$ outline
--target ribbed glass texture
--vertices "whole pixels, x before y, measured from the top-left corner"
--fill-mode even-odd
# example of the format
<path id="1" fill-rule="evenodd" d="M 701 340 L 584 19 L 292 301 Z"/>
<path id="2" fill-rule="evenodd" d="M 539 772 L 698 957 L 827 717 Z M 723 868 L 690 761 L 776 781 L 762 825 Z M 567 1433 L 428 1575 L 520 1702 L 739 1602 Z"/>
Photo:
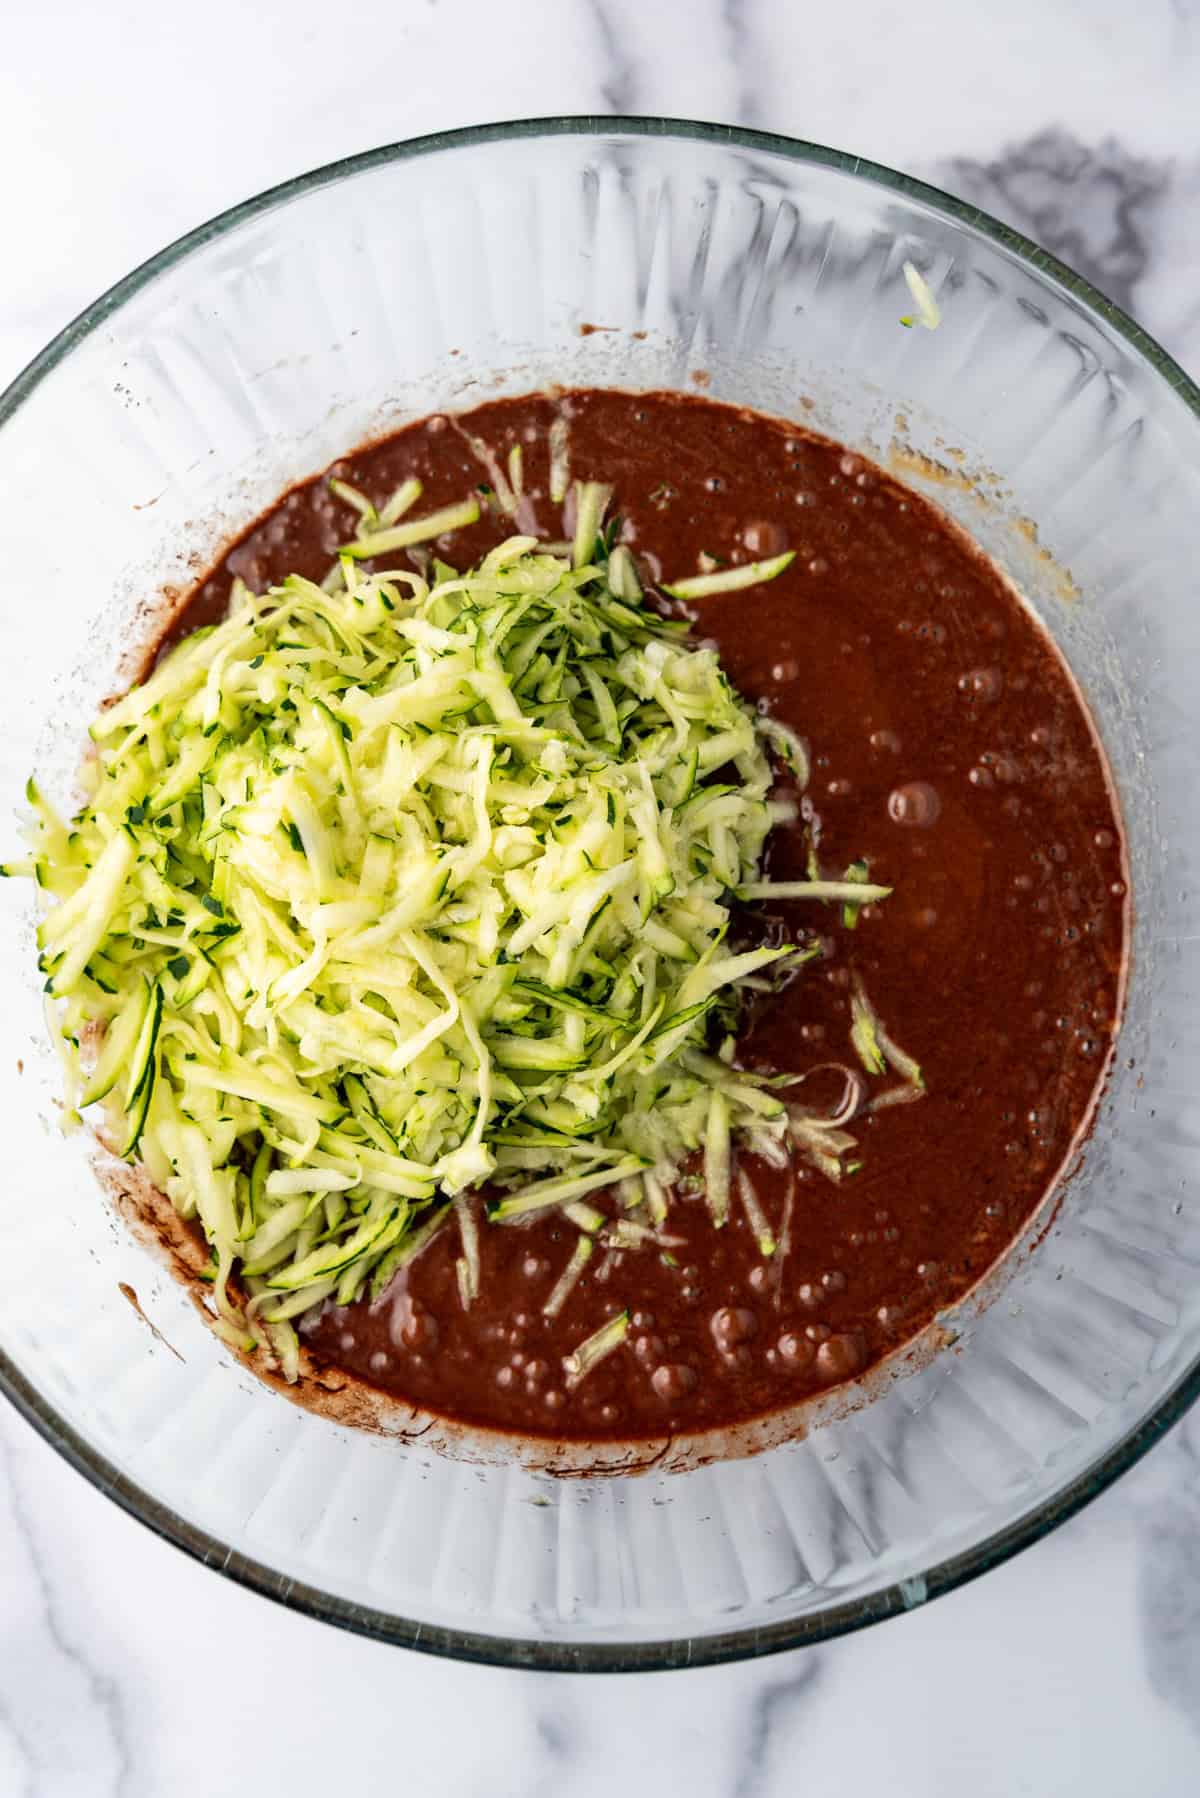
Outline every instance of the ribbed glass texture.
<path id="1" fill-rule="evenodd" d="M 1076 278 L 1000 227 L 914 182 L 824 150 L 707 127 L 586 119 L 497 128 L 388 149 L 306 178 L 227 215 L 133 275 L 57 341 L 0 403 L 0 672 L 5 696 L 0 817 L 12 820 L 28 769 L 66 791 L 86 718 L 105 694 L 155 595 L 184 586 L 212 552 L 285 487 L 371 434 L 427 412 L 551 382 L 687 388 L 702 369 L 712 394 L 801 419 L 899 467 L 986 543 L 1055 635 L 1087 691 L 1117 773 L 1130 833 L 1138 925 L 1128 1016 L 1095 1138 L 1046 1235 L 1010 1255 L 996 1301 L 945 1320 L 958 1342 L 860 1408 L 757 1457 L 678 1473 L 560 1483 L 512 1465 L 480 1467 L 338 1426 L 292 1407 L 233 1363 L 174 1284 L 113 1216 L 88 1170 L 86 1142 L 56 1129 L 57 1068 L 44 1043 L 29 894 L 9 888 L 0 947 L 0 1084 L 6 1163 L 0 1194 L 0 1377 L 45 1435 L 129 1509 L 226 1572 L 339 1623 L 446 1653 L 569 1667 L 668 1665 L 753 1654 L 854 1626 L 933 1596 L 1045 1531 L 1131 1462 L 1194 1395 L 1200 1346 L 1200 1227 L 1194 1178 L 1200 1141 L 1200 931 L 1197 927 L 1200 439 L 1196 392 L 1165 355 Z M 903 330 L 905 259 L 923 268 L 944 309 L 939 331 Z M 118 1288 L 125 1281 L 181 1357 L 155 1339 Z"/>

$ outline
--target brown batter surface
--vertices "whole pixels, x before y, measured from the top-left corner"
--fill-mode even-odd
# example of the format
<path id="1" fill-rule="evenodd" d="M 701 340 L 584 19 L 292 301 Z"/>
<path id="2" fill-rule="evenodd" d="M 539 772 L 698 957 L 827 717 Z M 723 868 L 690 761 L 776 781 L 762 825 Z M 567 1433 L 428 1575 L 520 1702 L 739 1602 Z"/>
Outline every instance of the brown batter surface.
<path id="1" fill-rule="evenodd" d="M 849 980 L 857 973 L 890 1032 L 923 1066 L 926 1098 L 854 1120 L 862 1169 L 836 1186 L 812 1169 L 746 1165 L 776 1230 L 795 1181 L 787 1250 L 764 1262 L 742 1210 L 716 1232 L 701 1195 L 674 1197 L 667 1230 L 685 1239 L 666 1262 L 654 1249 L 596 1257 L 555 1321 L 540 1310 L 578 1235 L 554 1218 L 483 1230 L 481 1297 L 465 1312 L 456 1289 L 457 1230 L 449 1225 L 374 1306 L 327 1307 L 300 1326 L 311 1354 L 440 1415 L 530 1435 L 631 1438 L 706 1430 L 759 1416 L 861 1373 L 975 1285 L 1043 1200 L 1088 1117 L 1110 1053 L 1120 1000 L 1127 908 L 1122 837 L 1108 770 L 1084 704 L 1055 648 L 991 565 L 931 506 L 840 445 L 704 399 L 591 391 L 497 402 L 456 419 L 435 416 L 348 458 L 333 470 L 380 502 L 407 476 L 423 480 L 422 511 L 453 502 L 489 479 L 467 436 L 483 441 L 503 468 L 510 445 L 522 443 L 530 520 L 546 538 L 562 537 L 561 512 L 548 501 L 546 433 L 557 411 L 569 417 L 573 475 L 609 482 L 643 575 L 669 580 L 793 548 L 796 560 L 775 582 L 696 603 L 697 632 L 715 639 L 733 682 L 809 741 L 814 768 L 807 801 L 823 874 L 835 877 L 860 856 L 895 894 L 846 930 L 838 907 L 777 906 L 787 939 L 820 938 L 821 957 L 752 1021 L 741 1046 L 746 1062 L 793 1072 L 855 1059 L 849 1040 Z M 188 604 L 171 637 L 223 613 L 233 574 L 258 590 L 294 571 L 320 579 L 357 521 L 319 479 L 294 490 L 230 551 Z M 621 1308 L 632 1313 L 628 1341 L 571 1390 L 562 1358 Z M 509 519 L 490 514 L 436 547 L 463 568 L 514 529 Z M 804 824 L 774 833 L 769 873 L 804 878 Z"/>

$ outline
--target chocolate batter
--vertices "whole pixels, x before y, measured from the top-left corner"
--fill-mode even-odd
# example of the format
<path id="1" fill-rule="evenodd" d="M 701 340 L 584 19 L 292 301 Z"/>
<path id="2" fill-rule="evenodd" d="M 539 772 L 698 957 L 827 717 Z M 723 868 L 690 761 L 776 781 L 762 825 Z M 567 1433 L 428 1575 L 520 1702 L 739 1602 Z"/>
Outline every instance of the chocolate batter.
<path id="1" fill-rule="evenodd" d="M 758 1416 L 860 1374 L 976 1283 L 1043 1200 L 1090 1113 L 1117 1027 L 1127 933 L 1122 835 L 1106 762 L 1081 699 L 1054 647 L 989 563 L 932 507 L 861 458 L 795 427 L 695 397 L 591 391 L 497 402 L 457 419 L 436 416 L 350 456 L 333 471 L 381 502 L 406 476 L 421 477 L 425 512 L 491 481 L 472 437 L 504 468 L 510 445 L 523 444 L 528 527 L 560 539 L 562 514 L 547 498 L 547 431 L 557 412 L 569 418 L 572 473 L 608 482 L 644 575 L 668 580 L 794 548 L 796 560 L 775 582 L 695 604 L 698 633 L 715 639 L 733 682 L 809 741 L 814 769 L 807 796 L 822 872 L 835 878 L 860 857 L 895 894 L 847 930 L 838 907 L 777 906 L 774 924 L 792 940 L 817 937 L 821 957 L 750 1022 L 741 1050 L 748 1063 L 793 1071 L 853 1061 L 848 995 L 856 973 L 891 1034 L 922 1064 L 927 1097 L 854 1119 L 861 1169 L 835 1186 L 815 1170 L 744 1163 L 776 1232 L 790 1209 L 787 1247 L 765 1262 L 741 1208 L 716 1232 L 701 1194 L 675 1196 L 666 1229 L 683 1239 L 664 1260 L 654 1248 L 595 1257 L 555 1321 L 540 1310 L 578 1235 L 555 1218 L 483 1230 L 481 1297 L 464 1312 L 456 1288 L 457 1228 L 451 1223 L 374 1307 L 325 1308 L 301 1326 L 310 1354 L 438 1413 L 527 1435 L 631 1438 L 712 1428 Z M 294 570 L 319 579 L 357 522 L 320 479 L 294 489 L 228 553 L 188 604 L 171 637 L 222 614 L 234 574 L 258 590 Z M 571 1390 L 562 1359 L 613 1314 L 630 1311 L 627 1342 Z M 464 568 L 515 527 L 490 510 L 437 549 Z M 770 875 L 803 879 L 806 847 L 801 823 L 772 837 Z"/>

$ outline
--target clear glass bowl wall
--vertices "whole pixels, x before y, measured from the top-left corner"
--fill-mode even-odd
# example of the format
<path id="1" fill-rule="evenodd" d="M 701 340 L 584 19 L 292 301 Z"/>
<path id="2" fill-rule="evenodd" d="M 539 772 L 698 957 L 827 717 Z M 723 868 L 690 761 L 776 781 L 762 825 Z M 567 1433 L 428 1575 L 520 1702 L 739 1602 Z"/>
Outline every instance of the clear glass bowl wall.
<path id="1" fill-rule="evenodd" d="M 260 1589 L 350 1626 L 448 1653 L 569 1667 L 670 1665 L 754 1653 L 851 1627 L 937 1594 L 1046 1530 L 1131 1461 L 1191 1398 L 1200 1348 L 1197 960 L 1193 870 L 1200 830 L 1200 610 L 1195 589 L 1200 450 L 1196 392 L 1158 350 L 1072 276 L 989 222 L 907 180 L 822 150 L 699 127 L 569 121 L 428 139 L 308 177 L 227 216 L 133 276 L 60 339 L 8 396 L 0 429 L 4 819 L 14 819 L 28 769 L 65 794 L 88 715 L 107 692 L 147 600 L 187 584 L 220 544 L 288 485 L 373 433 L 424 413 L 550 382 L 686 388 L 702 368 L 714 395 L 797 418 L 878 457 L 903 440 L 908 474 L 995 553 L 1060 643 L 1091 700 L 1122 790 L 1137 894 L 1136 952 L 1127 1019 L 1096 1135 L 1045 1240 L 1010 1257 L 999 1299 L 951 1318 L 957 1345 L 859 1410 L 760 1457 L 668 1476 L 557 1482 L 511 1465 L 480 1468 L 340 1428 L 288 1405 L 234 1364 L 174 1284 L 113 1218 L 90 1175 L 86 1142 L 56 1129 L 57 1070 L 44 1038 L 28 893 L 6 891 L 0 1055 L 6 1174 L 0 1194 L 0 1372 L 15 1399 L 75 1464 L 152 1526 Z M 905 258 L 923 268 L 944 305 L 939 331 L 903 330 Z M 127 1281 L 183 1360 L 154 1340 L 118 1288 Z"/>

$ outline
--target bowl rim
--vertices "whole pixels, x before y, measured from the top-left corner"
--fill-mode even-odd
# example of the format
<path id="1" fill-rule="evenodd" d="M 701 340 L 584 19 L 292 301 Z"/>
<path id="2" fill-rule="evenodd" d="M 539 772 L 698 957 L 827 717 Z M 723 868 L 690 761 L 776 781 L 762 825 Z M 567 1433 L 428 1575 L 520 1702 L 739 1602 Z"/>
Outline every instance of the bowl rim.
<path id="1" fill-rule="evenodd" d="M 0 1345 L 0 1391 L 48 1443 L 91 1484 L 153 1532 L 224 1576 L 289 1608 L 370 1638 L 468 1662 L 548 1671 L 631 1672 L 695 1667 L 764 1656 L 850 1633 L 954 1590 L 1041 1539 L 1082 1509 L 1146 1454 L 1200 1395 L 1200 1354 L 1150 1412 L 1063 1490 L 1005 1527 L 916 1576 L 808 1616 L 693 1638 L 578 1643 L 519 1638 L 425 1623 L 337 1597 L 238 1553 L 130 1479 L 62 1417 Z M 279 183 L 219 213 L 165 246 L 101 294 L 54 337 L 0 394 L 1 429 L 76 347 L 160 275 L 249 220 L 315 190 L 386 165 L 473 146 L 554 137 L 635 137 L 733 146 L 835 171 L 912 199 L 980 233 L 1081 302 L 1139 354 L 1200 421 L 1200 390 L 1178 363 L 1125 312 L 1062 261 L 990 214 L 927 183 L 883 164 L 805 140 L 748 128 L 669 117 L 585 113 L 489 123 L 417 136 L 341 158 Z"/>

